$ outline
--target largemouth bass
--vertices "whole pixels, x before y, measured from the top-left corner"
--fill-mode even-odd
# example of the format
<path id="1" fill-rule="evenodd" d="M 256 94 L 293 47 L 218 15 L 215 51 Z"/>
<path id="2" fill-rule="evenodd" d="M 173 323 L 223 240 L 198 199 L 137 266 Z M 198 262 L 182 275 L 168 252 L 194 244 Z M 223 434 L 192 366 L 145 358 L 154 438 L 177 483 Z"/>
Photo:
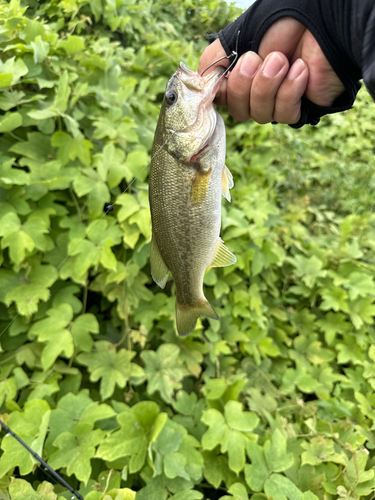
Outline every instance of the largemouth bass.
<path id="1" fill-rule="evenodd" d="M 221 267 L 236 263 L 236 258 L 225 246 L 220 237 L 221 217 L 221 197 L 222 193 L 230 202 L 230 190 L 233 186 L 232 176 L 225 164 L 226 143 L 224 121 L 213 107 L 213 100 L 225 68 L 217 67 L 204 78 L 181 63 L 179 68 L 168 82 L 154 138 L 149 183 L 149 195 L 152 224 L 151 269 L 153 279 L 161 288 L 165 287 L 170 270 L 176 286 L 176 316 L 177 330 L 180 336 L 186 336 L 194 330 L 198 317 L 203 316 L 220 319 L 203 293 L 203 281 L 206 270 L 210 267 Z"/>

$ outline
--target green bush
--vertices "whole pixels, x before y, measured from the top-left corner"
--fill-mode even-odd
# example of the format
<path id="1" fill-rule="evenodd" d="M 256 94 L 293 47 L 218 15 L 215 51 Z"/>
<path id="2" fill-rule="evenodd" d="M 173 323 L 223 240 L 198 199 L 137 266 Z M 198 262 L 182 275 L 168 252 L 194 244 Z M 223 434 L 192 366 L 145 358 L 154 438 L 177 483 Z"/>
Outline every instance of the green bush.
<path id="1" fill-rule="evenodd" d="M 223 239 L 238 258 L 236 265 L 207 272 L 204 287 L 222 321 L 203 320 L 191 336 L 180 340 L 174 326 L 174 289 L 171 281 L 163 292 L 150 279 L 150 220 L 146 181 L 155 126 L 165 85 L 181 60 L 194 70 L 206 43 L 204 34 L 217 31 L 240 13 L 219 0 L 96 0 L 0 1 L 0 133 L 0 399 L 2 419 L 88 500 L 190 500 L 207 499 L 298 500 L 375 498 L 375 330 L 375 234 L 374 155 L 375 107 L 363 91 L 353 111 L 321 120 L 320 126 L 296 131 L 284 126 L 238 124 L 224 113 L 227 130 L 227 164 L 235 178 L 231 204 L 223 202 Z M 73 497 L 63 486 L 53 484 L 29 453 L 9 435 L 1 435 L 0 490 L 3 500 L 52 500 Z M 104 214 L 106 203 L 114 203 L 115 211 Z"/>

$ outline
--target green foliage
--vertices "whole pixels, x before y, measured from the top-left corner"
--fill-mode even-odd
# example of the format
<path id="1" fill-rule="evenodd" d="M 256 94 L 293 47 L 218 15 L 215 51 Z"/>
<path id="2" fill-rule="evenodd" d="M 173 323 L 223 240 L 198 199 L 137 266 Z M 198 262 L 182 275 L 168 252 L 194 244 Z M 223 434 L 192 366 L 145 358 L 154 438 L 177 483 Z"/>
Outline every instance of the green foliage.
<path id="1" fill-rule="evenodd" d="M 227 162 L 235 181 L 231 205 L 223 201 L 222 238 L 238 258 L 235 266 L 210 270 L 205 277 L 205 293 L 220 315 L 220 322 L 203 320 L 188 338 L 177 337 L 174 324 L 174 287 L 169 282 L 162 292 L 150 277 L 150 218 L 146 181 L 154 132 L 165 85 L 181 60 L 194 69 L 205 46 L 204 34 L 217 31 L 240 13 L 220 0 L 145 1 L 125 0 L 61 0 L 0 2 L 0 133 L 0 399 L 2 419 L 88 500 L 197 500 L 204 499 L 301 500 L 372 499 L 375 493 L 375 396 L 375 318 L 374 107 L 363 91 L 353 111 L 325 118 L 319 126 L 296 131 L 284 126 L 238 124 L 224 113 L 227 130 Z M 71 498 L 71 492 L 49 482 L 32 456 L 9 435 L 2 435 L 0 462 L 0 497 L 9 500 L 59 500 Z M 104 216 L 103 207 L 111 201 L 115 210 Z"/>

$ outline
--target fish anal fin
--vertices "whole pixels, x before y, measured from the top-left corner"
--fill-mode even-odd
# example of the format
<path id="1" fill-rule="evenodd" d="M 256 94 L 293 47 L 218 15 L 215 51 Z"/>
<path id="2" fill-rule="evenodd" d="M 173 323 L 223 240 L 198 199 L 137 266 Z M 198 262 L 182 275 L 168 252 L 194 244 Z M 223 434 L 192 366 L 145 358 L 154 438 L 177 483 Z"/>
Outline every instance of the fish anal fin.
<path id="1" fill-rule="evenodd" d="M 179 336 L 184 337 L 188 335 L 195 330 L 196 323 L 198 318 L 202 316 L 211 318 L 219 321 L 219 317 L 210 304 L 204 296 L 192 306 L 188 306 L 180 304 L 176 301 L 176 319 L 177 329 Z"/>
<path id="2" fill-rule="evenodd" d="M 230 190 L 234 186 L 233 177 L 230 171 L 227 166 L 224 166 L 224 167 L 222 175 L 222 194 L 230 203 L 231 199 Z"/>
<path id="3" fill-rule="evenodd" d="M 211 169 L 207 171 L 203 171 L 197 170 L 194 177 L 192 182 L 190 199 L 192 204 L 198 204 L 204 201 L 208 188 L 208 186 L 212 170 Z"/>
<path id="4" fill-rule="evenodd" d="M 168 277 L 169 271 L 161 255 L 158 247 L 154 237 L 153 236 L 151 244 L 151 259 L 150 257 L 151 265 L 151 273 L 154 280 L 159 286 L 159 287 L 164 288 L 166 284 Z"/>
<path id="5" fill-rule="evenodd" d="M 233 264 L 236 262 L 236 258 L 234 254 L 226 247 L 222 239 L 219 238 L 216 248 L 214 257 L 209 267 L 225 267 Z"/>

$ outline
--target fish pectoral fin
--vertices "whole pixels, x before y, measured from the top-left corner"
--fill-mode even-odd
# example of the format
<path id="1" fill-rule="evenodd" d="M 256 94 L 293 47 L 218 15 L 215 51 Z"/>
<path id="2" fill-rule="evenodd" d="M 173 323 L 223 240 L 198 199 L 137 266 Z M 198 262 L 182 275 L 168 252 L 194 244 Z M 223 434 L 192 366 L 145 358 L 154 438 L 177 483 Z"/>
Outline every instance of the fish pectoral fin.
<path id="1" fill-rule="evenodd" d="M 155 238 L 152 238 L 151 247 L 151 259 L 150 257 L 151 265 L 151 273 L 154 280 L 159 286 L 159 287 L 164 288 L 166 284 L 168 277 L 169 271 L 160 253 L 159 249 L 155 240 Z"/>
<path id="2" fill-rule="evenodd" d="M 208 317 L 217 320 L 219 319 L 219 317 L 210 304 L 203 295 L 202 298 L 192 306 L 186 306 L 179 304 L 176 300 L 176 319 L 177 329 L 179 336 L 184 337 L 188 335 L 195 330 L 196 323 L 198 318 L 202 316 Z"/>
<path id="3" fill-rule="evenodd" d="M 227 166 L 224 166 L 223 172 L 222 175 L 222 194 L 230 203 L 231 199 L 230 190 L 234 186 L 233 177 L 230 171 Z"/>
<path id="4" fill-rule="evenodd" d="M 222 239 L 219 238 L 215 252 L 214 257 L 209 267 L 225 267 L 233 264 L 236 262 L 236 258 L 234 254 L 226 247 Z"/>

